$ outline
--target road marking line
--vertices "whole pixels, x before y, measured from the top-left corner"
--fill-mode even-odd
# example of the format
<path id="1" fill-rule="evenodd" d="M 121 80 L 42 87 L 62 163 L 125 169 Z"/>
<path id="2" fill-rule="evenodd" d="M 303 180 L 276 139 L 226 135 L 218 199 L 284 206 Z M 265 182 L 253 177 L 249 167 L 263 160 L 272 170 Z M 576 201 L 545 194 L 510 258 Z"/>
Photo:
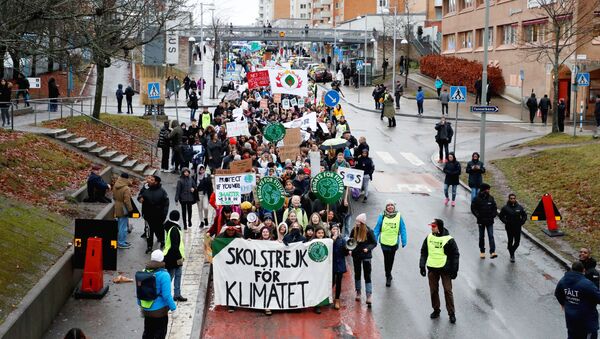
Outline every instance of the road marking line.
<path id="1" fill-rule="evenodd" d="M 397 187 L 399 192 L 418 193 L 432 193 L 432 191 L 427 185 L 417 184 L 397 184 Z"/>
<path id="2" fill-rule="evenodd" d="M 408 152 L 401 152 L 401 155 L 412 164 L 416 166 L 420 166 L 424 165 L 424 162 L 419 159 L 415 154 Z"/>
<path id="3" fill-rule="evenodd" d="M 387 164 L 398 164 L 398 162 L 392 157 L 390 153 L 383 151 L 376 151 L 376 154 Z"/>

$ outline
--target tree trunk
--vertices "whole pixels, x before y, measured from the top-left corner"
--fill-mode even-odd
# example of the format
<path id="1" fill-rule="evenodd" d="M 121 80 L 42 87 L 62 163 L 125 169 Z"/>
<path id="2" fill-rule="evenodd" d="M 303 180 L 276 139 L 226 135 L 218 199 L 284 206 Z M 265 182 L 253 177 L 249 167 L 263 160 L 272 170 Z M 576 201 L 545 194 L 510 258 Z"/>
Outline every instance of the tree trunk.
<path id="1" fill-rule="evenodd" d="M 93 112 L 93 117 L 100 120 L 100 113 L 102 102 L 103 87 L 104 79 L 104 72 L 105 68 L 101 62 L 96 62 L 96 83 L 94 103 Z"/>
<path id="2" fill-rule="evenodd" d="M 4 59 L 6 51 L 6 47 L 4 46 L 0 46 L 0 79 L 4 78 Z"/>
<path id="3" fill-rule="evenodd" d="M 553 118 L 552 127 L 552 133 L 559 132 L 558 123 L 558 111 L 559 81 L 558 77 L 559 75 L 558 54 L 555 58 L 555 63 L 553 69 L 553 73 L 554 77 L 553 82 L 553 91 L 554 93 L 552 103 L 552 120 Z"/>
<path id="4" fill-rule="evenodd" d="M 20 53 L 17 51 L 11 51 L 9 53 L 12 60 L 13 66 L 12 79 L 17 79 L 18 75 L 19 74 L 21 70 L 20 59 Z"/>

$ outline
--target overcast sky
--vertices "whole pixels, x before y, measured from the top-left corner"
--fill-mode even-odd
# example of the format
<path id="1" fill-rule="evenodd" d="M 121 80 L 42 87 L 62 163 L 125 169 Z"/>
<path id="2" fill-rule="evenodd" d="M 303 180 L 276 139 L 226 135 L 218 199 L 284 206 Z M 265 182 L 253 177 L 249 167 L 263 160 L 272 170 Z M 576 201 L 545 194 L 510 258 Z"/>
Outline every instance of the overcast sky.
<path id="1" fill-rule="evenodd" d="M 219 1 L 203 0 L 188 0 L 188 3 L 192 8 L 194 15 L 194 20 L 196 24 L 200 24 L 200 2 L 204 3 L 204 23 L 207 24 L 210 20 L 211 12 L 207 10 L 207 4 L 215 3 L 215 16 L 220 18 L 227 23 L 231 22 L 235 25 L 249 25 L 253 24 L 258 16 L 258 0 L 223 0 Z"/>

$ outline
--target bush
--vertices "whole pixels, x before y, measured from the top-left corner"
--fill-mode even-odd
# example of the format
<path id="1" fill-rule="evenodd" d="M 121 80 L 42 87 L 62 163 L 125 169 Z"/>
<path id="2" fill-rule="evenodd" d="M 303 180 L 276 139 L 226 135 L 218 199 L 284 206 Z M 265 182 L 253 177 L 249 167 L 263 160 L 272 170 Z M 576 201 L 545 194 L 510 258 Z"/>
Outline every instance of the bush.
<path id="1" fill-rule="evenodd" d="M 452 56 L 432 55 L 426 55 L 420 59 L 420 69 L 422 73 L 433 78 L 439 75 L 445 84 L 456 86 L 466 86 L 469 92 L 475 92 L 474 82 L 482 75 L 482 63 Z M 505 88 L 505 84 L 501 68 L 498 67 L 488 66 L 488 77 L 492 93 L 499 93 L 503 92 Z"/>

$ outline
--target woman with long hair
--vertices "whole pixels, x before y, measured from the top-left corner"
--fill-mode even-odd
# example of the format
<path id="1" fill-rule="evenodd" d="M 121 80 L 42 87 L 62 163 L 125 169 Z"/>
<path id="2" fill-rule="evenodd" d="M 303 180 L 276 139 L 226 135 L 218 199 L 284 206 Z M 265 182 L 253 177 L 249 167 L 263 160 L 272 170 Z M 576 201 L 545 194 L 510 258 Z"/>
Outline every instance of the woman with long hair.
<path id="1" fill-rule="evenodd" d="M 366 297 L 366 303 L 368 307 L 371 307 L 372 301 L 371 297 L 372 293 L 371 269 L 372 250 L 377 246 L 377 242 L 373 232 L 366 224 L 366 214 L 362 213 L 356 217 L 356 223 L 351 233 L 350 238 L 353 238 L 357 244 L 356 248 L 350 252 L 352 254 L 355 277 L 356 302 L 361 300 L 361 270 L 364 270 L 364 274 Z"/>

